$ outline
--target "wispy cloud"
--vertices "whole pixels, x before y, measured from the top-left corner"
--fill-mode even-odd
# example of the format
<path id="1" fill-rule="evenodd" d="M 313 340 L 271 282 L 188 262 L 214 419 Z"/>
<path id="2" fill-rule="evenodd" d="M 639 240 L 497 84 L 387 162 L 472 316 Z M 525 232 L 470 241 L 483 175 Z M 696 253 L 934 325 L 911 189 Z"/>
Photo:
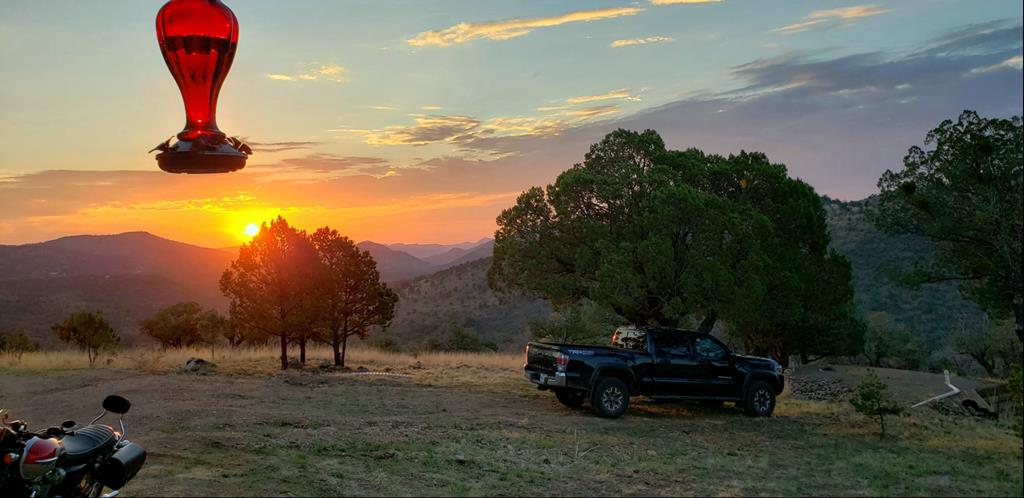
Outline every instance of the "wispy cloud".
<path id="1" fill-rule="evenodd" d="M 433 105 L 423 105 L 419 108 L 424 111 L 433 111 L 442 110 L 443 108 L 444 107 Z"/>
<path id="2" fill-rule="evenodd" d="M 619 89 L 607 92 L 603 94 L 592 95 L 572 97 L 566 99 L 566 103 L 574 105 L 599 101 L 612 100 L 641 101 L 641 97 L 635 95 L 631 89 Z"/>
<path id="3" fill-rule="evenodd" d="M 374 106 L 369 106 L 370 109 L 382 111 L 389 111 L 396 110 L 396 108 L 392 106 L 384 105 L 372 105 Z"/>
<path id="4" fill-rule="evenodd" d="M 855 20 L 889 12 L 892 10 L 873 5 L 861 5 L 831 9 L 814 11 L 804 17 L 801 21 L 778 28 L 772 31 L 781 34 L 792 34 L 814 29 L 828 29 L 848 25 Z"/>
<path id="5" fill-rule="evenodd" d="M 695 4 L 714 3 L 718 3 L 723 0 L 651 0 L 651 4 L 656 6 L 669 5 Z"/>
<path id="6" fill-rule="evenodd" d="M 665 36 L 652 36 L 642 38 L 622 39 L 614 40 L 608 46 L 612 48 L 617 48 L 658 43 L 674 41 L 674 38 Z"/>
<path id="7" fill-rule="evenodd" d="M 1002 69 L 1014 69 L 1020 72 L 1024 66 L 1024 57 L 1021 55 L 1015 55 L 1001 62 L 992 65 L 971 70 L 972 74 L 986 73 L 989 72 Z"/>
<path id="8" fill-rule="evenodd" d="M 347 82 L 347 80 L 342 73 L 346 72 L 344 67 L 336 64 L 330 64 L 322 65 L 318 64 L 312 66 L 307 70 L 294 75 L 278 73 L 266 74 L 267 78 L 272 80 L 293 82 L 298 81 L 325 81 L 337 83 Z"/>
<path id="9" fill-rule="evenodd" d="M 406 40 L 409 45 L 418 47 L 429 46 L 446 47 L 481 39 L 498 40 L 506 40 L 526 35 L 538 28 L 552 27 L 575 22 L 587 22 L 634 15 L 644 10 L 637 7 L 615 7 L 610 8 L 576 11 L 545 17 L 482 22 L 463 22 L 444 29 L 421 32 L 414 37 Z"/>
<path id="10" fill-rule="evenodd" d="M 308 149 L 321 143 L 314 141 L 293 141 L 271 142 L 261 142 L 247 141 L 247 144 L 251 146 L 254 151 L 259 152 L 264 152 L 269 153 L 295 150 Z"/>

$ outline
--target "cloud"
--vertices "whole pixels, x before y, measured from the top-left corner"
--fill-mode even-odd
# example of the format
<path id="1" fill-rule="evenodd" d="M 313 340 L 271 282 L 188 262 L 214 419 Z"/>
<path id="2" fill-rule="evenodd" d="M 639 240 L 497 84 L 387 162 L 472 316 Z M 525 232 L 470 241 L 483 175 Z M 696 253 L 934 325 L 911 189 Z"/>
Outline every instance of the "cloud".
<path id="1" fill-rule="evenodd" d="M 970 72 L 977 74 L 1003 69 L 1013 69 L 1019 71 L 1021 71 L 1024 66 L 1024 57 L 1021 55 L 1015 55 L 999 63 L 989 66 L 981 68 L 975 68 Z"/>
<path id="2" fill-rule="evenodd" d="M 296 141 L 274 142 L 261 142 L 245 141 L 255 152 L 273 153 L 276 152 L 288 151 L 313 148 L 312 147 L 319 144 L 321 142 L 311 141 Z"/>
<path id="3" fill-rule="evenodd" d="M 369 107 L 370 109 L 384 111 L 389 111 L 396 110 L 396 107 L 384 105 L 375 105 Z"/>
<path id="4" fill-rule="evenodd" d="M 657 6 L 672 5 L 695 4 L 714 3 L 718 3 L 723 0 L 651 0 L 651 4 Z"/>
<path id="5" fill-rule="evenodd" d="M 567 103 L 573 105 L 608 100 L 618 100 L 637 101 L 642 100 L 629 89 L 619 89 L 607 92 L 603 94 L 572 97 L 565 99 Z"/>
<path id="6" fill-rule="evenodd" d="M 297 170 L 325 173 L 365 174 L 377 176 L 385 174 L 392 169 L 388 159 L 376 157 L 354 156 L 345 156 L 328 153 L 318 153 L 299 158 L 289 158 L 282 160 L 278 167 L 282 166 Z"/>
<path id="7" fill-rule="evenodd" d="M 431 46 L 446 47 L 481 39 L 496 40 L 506 40 L 526 35 L 538 28 L 550 27 L 577 22 L 587 22 L 634 15 L 644 10 L 637 7 L 613 7 L 600 9 L 575 11 L 548 17 L 544 17 L 483 22 L 463 22 L 445 29 L 421 32 L 414 37 L 406 40 L 409 45 L 417 47 Z"/>
<path id="8" fill-rule="evenodd" d="M 848 25 L 857 19 L 868 17 L 892 11 L 875 5 L 862 5 L 814 11 L 807 15 L 801 21 L 778 28 L 772 31 L 781 34 L 792 34 L 814 29 L 828 29 Z"/>
<path id="9" fill-rule="evenodd" d="M 423 105 L 419 108 L 424 111 L 433 111 L 442 110 L 443 108 L 444 107 L 433 105 Z"/>
<path id="10" fill-rule="evenodd" d="M 674 41 L 674 38 L 665 36 L 650 36 L 652 37 L 625 39 L 620 39 L 612 41 L 608 46 L 612 48 L 617 48 L 641 45 Z"/>
<path id="11" fill-rule="evenodd" d="M 345 130 L 353 133 L 365 135 L 365 143 L 372 145 L 426 145 L 431 143 L 455 141 L 461 136 L 474 130 L 480 126 L 480 121 L 473 117 L 452 115 L 453 116 L 413 114 L 415 125 L 396 125 L 377 130 Z"/>
<path id="12" fill-rule="evenodd" d="M 345 67 L 335 64 L 312 64 L 304 71 L 300 73 L 292 75 L 279 73 L 267 74 L 267 78 L 272 80 L 293 82 L 298 81 L 325 81 L 337 83 L 342 83 L 348 81 L 343 75 L 345 71 Z"/>

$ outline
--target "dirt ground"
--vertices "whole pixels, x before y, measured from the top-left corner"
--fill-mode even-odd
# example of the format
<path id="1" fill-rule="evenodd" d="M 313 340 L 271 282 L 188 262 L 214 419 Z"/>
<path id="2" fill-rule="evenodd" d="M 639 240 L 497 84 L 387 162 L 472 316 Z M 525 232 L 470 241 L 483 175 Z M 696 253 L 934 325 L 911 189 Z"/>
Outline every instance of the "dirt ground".
<path id="1" fill-rule="evenodd" d="M 748 419 L 737 408 L 703 409 L 691 404 L 668 404 L 637 400 L 623 419 L 607 420 L 560 406 L 549 393 L 537 392 L 512 368 L 460 365 L 441 368 L 402 369 L 410 378 L 307 372 L 199 375 L 178 373 L 144 373 L 127 369 L 89 369 L 57 371 L 0 371 L 0 405 L 38 429 L 70 418 L 84 424 L 98 413 L 101 399 L 110 392 L 125 395 L 134 405 L 126 418 L 127 438 L 146 446 L 150 460 L 124 491 L 126 495 L 592 495 L 1022 495 L 1020 440 L 996 422 L 922 414 L 891 421 L 893 436 L 881 440 L 868 420 L 850 411 L 848 404 L 781 399 L 774 418 Z"/>

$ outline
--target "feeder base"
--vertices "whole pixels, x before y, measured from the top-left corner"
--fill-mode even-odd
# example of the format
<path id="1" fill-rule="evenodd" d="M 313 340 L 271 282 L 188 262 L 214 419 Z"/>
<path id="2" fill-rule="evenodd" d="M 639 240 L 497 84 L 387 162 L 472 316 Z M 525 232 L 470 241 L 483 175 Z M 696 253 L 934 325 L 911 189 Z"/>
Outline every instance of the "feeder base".
<path id="1" fill-rule="evenodd" d="M 156 155 L 156 159 L 161 170 L 172 173 L 199 174 L 227 173 L 243 169 L 248 155 L 226 142 L 214 147 L 193 147 L 193 143 L 188 141 L 180 141 L 168 147 L 162 152 Z"/>

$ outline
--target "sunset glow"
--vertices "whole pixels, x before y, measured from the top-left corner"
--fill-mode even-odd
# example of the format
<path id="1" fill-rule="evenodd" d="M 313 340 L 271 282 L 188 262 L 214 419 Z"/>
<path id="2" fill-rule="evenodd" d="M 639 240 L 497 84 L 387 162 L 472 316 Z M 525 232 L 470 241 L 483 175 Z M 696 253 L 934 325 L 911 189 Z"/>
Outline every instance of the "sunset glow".
<path id="1" fill-rule="evenodd" d="M 90 2 L 56 0 L 45 2 L 4 2 L 0 8 L 0 62 L 7 70 L 0 91 L 0 244 L 30 243 L 81 233 L 100 234 L 142 230 L 198 245 L 221 247 L 249 240 L 248 226 L 282 216 L 306 231 L 328 225 L 355 239 L 385 242 L 453 243 L 493 236 L 496 218 L 524 189 L 552 182 L 560 172 L 582 160 L 590 145 L 615 128 L 656 129 L 672 149 L 695 147 L 714 153 L 760 150 L 826 196 L 855 200 L 876 193 L 880 173 L 899 165 L 907 149 L 938 122 L 969 108 L 994 117 L 1021 113 L 1020 5 L 1012 1 L 927 3 L 881 1 L 826 9 L 795 0 L 774 1 L 770 9 L 739 1 L 680 0 L 523 2 L 324 2 L 253 0 L 230 3 L 241 25 L 239 49 L 218 100 L 218 125 L 250 143 L 254 152 L 241 172 L 198 177 L 162 173 L 149 150 L 182 125 L 182 98 L 165 65 L 150 22 L 164 1 L 109 0 L 100 9 Z M 95 50 L 96 32 L 119 50 Z"/>

